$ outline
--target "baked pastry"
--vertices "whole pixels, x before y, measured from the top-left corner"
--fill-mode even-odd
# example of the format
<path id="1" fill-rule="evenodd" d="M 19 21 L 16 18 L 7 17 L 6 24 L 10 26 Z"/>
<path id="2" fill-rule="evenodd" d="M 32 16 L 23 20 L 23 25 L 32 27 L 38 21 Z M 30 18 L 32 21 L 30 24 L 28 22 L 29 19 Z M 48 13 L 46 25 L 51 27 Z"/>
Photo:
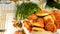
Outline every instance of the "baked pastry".
<path id="1" fill-rule="evenodd" d="M 44 27 L 44 23 L 43 18 L 40 18 L 36 20 L 30 20 L 30 23 L 33 25 L 31 26 L 43 27 Z"/>
<path id="2" fill-rule="evenodd" d="M 59 30 L 60 28 L 60 20 L 56 20 L 55 23 L 56 26 Z"/>
<path id="3" fill-rule="evenodd" d="M 51 15 L 47 15 L 49 16 L 45 16 L 44 19 L 45 25 L 49 23 L 54 23 L 54 20 Z"/>
<path id="4" fill-rule="evenodd" d="M 37 22 L 35 24 L 34 22 L 32 26 L 43 27 L 44 27 L 44 24 Z"/>
<path id="5" fill-rule="evenodd" d="M 56 19 L 54 15 L 52 14 L 50 14 L 53 20 L 55 21 Z"/>
<path id="6" fill-rule="evenodd" d="M 36 27 L 33 27 L 32 30 L 35 31 L 46 31 L 42 28 Z"/>
<path id="7" fill-rule="evenodd" d="M 44 22 L 43 18 L 39 18 L 38 17 L 37 22 L 44 24 Z"/>
<path id="8" fill-rule="evenodd" d="M 34 14 L 31 15 L 30 16 L 29 14 L 28 19 L 33 20 L 39 18 Z"/>
<path id="9" fill-rule="evenodd" d="M 49 13 L 52 14 L 55 16 L 56 20 L 60 20 L 60 11 L 58 10 L 53 10 Z"/>
<path id="10" fill-rule="evenodd" d="M 49 24 L 46 24 L 45 28 L 47 31 L 56 32 L 57 29 L 55 24 L 51 23 L 47 23 Z"/>
<path id="11" fill-rule="evenodd" d="M 26 20 L 24 20 L 24 25 L 30 32 L 32 28 L 32 25 Z"/>
<path id="12" fill-rule="evenodd" d="M 40 11 L 35 14 L 38 16 L 45 16 L 49 14 L 47 11 Z"/>
<path id="13" fill-rule="evenodd" d="M 33 22 L 32 24 L 31 22 L 32 26 L 43 27 L 44 27 L 44 24 L 41 22 Z"/>
<path id="14" fill-rule="evenodd" d="M 60 29 L 60 11 L 58 10 L 53 10 L 49 13 L 54 15 L 56 20 L 55 19 L 55 24 L 58 29 Z"/>

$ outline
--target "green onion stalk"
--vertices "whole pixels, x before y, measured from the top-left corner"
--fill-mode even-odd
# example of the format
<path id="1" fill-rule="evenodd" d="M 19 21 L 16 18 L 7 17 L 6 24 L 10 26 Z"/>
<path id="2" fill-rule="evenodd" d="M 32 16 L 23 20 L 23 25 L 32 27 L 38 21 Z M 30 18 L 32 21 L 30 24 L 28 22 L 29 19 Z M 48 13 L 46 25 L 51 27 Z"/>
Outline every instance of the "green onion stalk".
<path id="1" fill-rule="evenodd" d="M 22 20 L 24 19 L 28 19 L 28 16 L 37 12 L 41 10 L 37 4 L 30 2 L 29 3 L 23 2 L 23 3 L 19 5 L 19 3 L 16 3 L 16 8 L 17 8 L 16 12 L 15 17 L 16 18 L 18 23 Z"/>

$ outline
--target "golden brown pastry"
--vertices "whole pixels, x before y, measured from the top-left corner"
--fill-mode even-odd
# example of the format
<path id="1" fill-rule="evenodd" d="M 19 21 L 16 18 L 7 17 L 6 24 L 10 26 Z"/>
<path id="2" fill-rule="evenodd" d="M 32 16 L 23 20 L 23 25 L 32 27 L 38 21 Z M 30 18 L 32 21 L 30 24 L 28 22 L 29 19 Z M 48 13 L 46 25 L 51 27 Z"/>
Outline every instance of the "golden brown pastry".
<path id="1" fill-rule="evenodd" d="M 56 20 L 60 20 L 60 11 L 58 10 L 53 10 L 49 13 L 52 14 L 55 16 Z"/>
<path id="2" fill-rule="evenodd" d="M 44 19 L 45 25 L 49 23 L 54 23 L 54 20 L 51 15 L 47 15 L 49 16 L 45 16 Z"/>
<path id="3" fill-rule="evenodd" d="M 32 25 L 26 20 L 24 20 L 24 25 L 30 32 L 32 28 Z"/>
<path id="4" fill-rule="evenodd" d="M 49 13 L 54 15 L 56 20 L 55 19 L 55 24 L 59 30 L 60 28 L 60 11 L 58 10 L 53 10 Z"/>
<path id="5" fill-rule="evenodd" d="M 49 13 L 45 11 L 40 11 L 35 14 L 38 16 L 44 16 L 49 15 Z"/>
<path id="6" fill-rule="evenodd" d="M 43 27 L 44 27 L 44 24 L 37 22 L 35 23 L 33 23 L 32 26 Z"/>
<path id="7" fill-rule="evenodd" d="M 56 26 L 59 30 L 60 28 L 60 20 L 56 20 L 55 23 Z"/>
<path id="8" fill-rule="evenodd" d="M 38 20 L 37 18 L 37 22 L 44 24 L 44 22 L 43 18 L 39 18 Z"/>
<path id="9" fill-rule="evenodd" d="M 31 26 L 43 27 L 44 27 L 44 23 L 43 18 L 40 18 L 36 20 L 30 20 L 30 23 L 33 25 Z"/>
<path id="10" fill-rule="evenodd" d="M 53 20 L 55 21 L 56 19 L 54 15 L 52 14 L 50 14 Z"/>
<path id="11" fill-rule="evenodd" d="M 41 22 L 33 22 L 32 24 L 31 22 L 32 26 L 43 27 L 44 27 L 44 24 Z"/>
<path id="12" fill-rule="evenodd" d="M 30 16 L 29 14 L 28 19 L 32 20 L 37 19 L 37 16 L 34 14 L 31 15 Z"/>
<path id="13" fill-rule="evenodd" d="M 42 28 L 36 27 L 33 27 L 32 30 L 35 31 L 46 31 Z"/>
<path id="14" fill-rule="evenodd" d="M 13 33 L 15 34 L 22 34 L 22 31 L 18 30 Z"/>
<path id="15" fill-rule="evenodd" d="M 13 33 L 15 34 L 25 34 L 24 30 L 18 30 Z"/>
<path id="16" fill-rule="evenodd" d="M 51 23 L 47 23 L 49 24 L 46 24 L 45 28 L 47 31 L 56 32 L 57 29 L 55 24 Z"/>

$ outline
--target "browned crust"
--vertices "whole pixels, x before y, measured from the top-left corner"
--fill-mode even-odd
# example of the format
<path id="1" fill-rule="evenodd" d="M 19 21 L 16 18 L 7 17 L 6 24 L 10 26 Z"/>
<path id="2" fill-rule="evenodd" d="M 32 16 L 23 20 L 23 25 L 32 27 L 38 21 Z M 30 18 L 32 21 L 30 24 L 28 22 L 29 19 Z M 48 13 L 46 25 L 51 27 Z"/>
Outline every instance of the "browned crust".
<path id="1" fill-rule="evenodd" d="M 45 28 L 47 31 L 56 32 L 57 29 L 55 24 L 51 23 L 48 23 L 45 27 Z"/>

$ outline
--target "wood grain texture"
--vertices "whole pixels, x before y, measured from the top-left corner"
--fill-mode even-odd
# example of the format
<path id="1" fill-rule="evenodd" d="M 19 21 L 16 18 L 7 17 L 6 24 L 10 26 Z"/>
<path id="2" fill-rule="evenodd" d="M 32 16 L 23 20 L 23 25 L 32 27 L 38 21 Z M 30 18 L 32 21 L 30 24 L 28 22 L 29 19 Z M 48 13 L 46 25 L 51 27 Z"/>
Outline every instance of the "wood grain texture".
<path id="1" fill-rule="evenodd" d="M 4 34 L 4 32 L 0 32 L 0 34 Z"/>
<path id="2" fill-rule="evenodd" d="M 5 12 L 4 15 L 3 13 L 1 17 L 0 15 L 0 30 L 6 29 L 5 28 L 5 19 L 6 21 Z M 4 32 L 0 32 L 0 34 L 4 34 Z"/>
<path id="3" fill-rule="evenodd" d="M 6 19 L 4 12 L 1 17 L 0 15 L 0 29 L 4 29 L 5 23 L 5 17 Z"/>
<path id="4" fill-rule="evenodd" d="M 6 14 L 9 13 L 15 13 L 15 10 L 2 10 L 4 11 L 2 15 L 0 17 L 0 30 L 5 29 L 5 25 L 6 21 L 5 23 L 6 19 Z M 0 34 L 4 34 L 4 32 L 0 32 Z"/>

